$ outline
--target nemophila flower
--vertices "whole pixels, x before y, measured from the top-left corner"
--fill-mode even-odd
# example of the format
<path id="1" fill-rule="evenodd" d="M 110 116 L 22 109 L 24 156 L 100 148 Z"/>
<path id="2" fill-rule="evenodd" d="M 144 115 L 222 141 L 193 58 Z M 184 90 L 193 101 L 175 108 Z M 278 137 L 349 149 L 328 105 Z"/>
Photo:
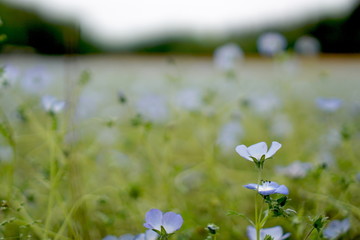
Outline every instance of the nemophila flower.
<path id="1" fill-rule="evenodd" d="M 229 43 L 224 45 L 217 48 L 214 53 L 214 62 L 216 66 L 220 69 L 225 71 L 232 70 L 236 67 L 235 66 L 236 61 L 242 60 L 244 56 L 242 49 L 237 45 L 234 43 Z"/>
<path id="2" fill-rule="evenodd" d="M 1 75 L 0 73 L 0 87 L 5 86 L 14 85 L 17 80 L 19 76 L 19 70 L 15 66 L 11 65 L 8 64 L 3 67 L 3 71 Z"/>
<path id="3" fill-rule="evenodd" d="M 226 152 L 233 149 L 242 137 L 243 137 L 244 133 L 243 127 L 241 125 L 239 121 L 232 120 L 222 126 L 219 132 L 217 140 L 217 143 L 221 148 L 224 152 Z"/>
<path id="4" fill-rule="evenodd" d="M 343 101 L 341 99 L 335 98 L 318 98 L 314 101 L 316 102 L 316 106 L 320 109 L 326 112 L 334 112 L 338 110 L 342 105 Z"/>
<path id="5" fill-rule="evenodd" d="M 331 221 L 325 229 L 324 228 L 323 234 L 326 239 L 336 239 L 344 234 L 349 231 L 350 227 L 350 219 L 348 218 L 341 220 L 335 220 Z"/>
<path id="6" fill-rule="evenodd" d="M 287 115 L 281 114 L 276 114 L 272 120 L 272 124 L 271 125 L 270 130 L 273 135 L 277 137 L 287 137 L 293 133 L 293 125 L 291 121 L 289 119 Z"/>
<path id="7" fill-rule="evenodd" d="M 286 49 L 287 42 L 284 36 L 279 33 L 273 32 L 269 32 L 263 34 L 258 38 L 257 43 L 258 50 L 260 54 L 267 56 L 273 56 L 282 52 Z"/>
<path id="8" fill-rule="evenodd" d="M 151 209 L 146 213 L 144 227 L 155 231 L 159 233 L 162 233 L 162 229 L 164 229 L 166 233 L 166 234 L 170 234 L 178 230 L 179 230 L 183 223 L 183 219 L 180 215 L 173 212 L 168 212 L 164 213 L 158 209 Z"/>
<path id="9" fill-rule="evenodd" d="M 41 102 L 43 107 L 46 112 L 54 114 L 60 113 L 65 107 L 65 101 L 59 100 L 56 98 L 52 96 L 47 95 L 42 97 Z"/>
<path id="10" fill-rule="evenodd" d="M 264 181 L 261 185 L 255 184 L 250 184 L 244 185 L 244 187 L 250 189 L 259 191 L 258 192 L 258 193 L 265 196 L 273 194 L 281 194 L 288 195 L 289 193 L 289 192 L 288 188 L 284 185 L 280 185 L 275 182 L 269 181 Z"/>
<path id="11" fill-rule="evenodd" d="M 275 141 L 273 141 L 269 150 L 268 151 L 267 144 L 264 142 L 260 142 L 255 144 L 248 147 L 244 145 L 238 145 L 235 150 L 242 157 L 250 161 L 254 162 L 257 166 L 257 167 L 262 168 L 265 160 L 270 158 L 280 149 L 282 145 L 279 143 Z"/>
<path id="12" fill-rule="evenodd" d="M 287 166 L 282 167 L 280 166 L 276 168 L 276 171 L 281 174 L 285 175 L 292 178 L 302 178 L 306 176 L 308 172 L 312 169 L 312 164 L 299 161 L 296 161 L 291 164 Z"/>
<path id="13" fill-rule="evenodd" d="M 302 36 L 296 40 L 294 48 L 295 48 L 296 53 L 307 56 L 313 56 L 318 54 L 320 50 L 320 43 L 316 38 L 309 36 Z"/>
<path id="14" fill-rule="evenodd" d="M 276 94 L 272 93 L 268 93 L 264 94 L 260 93 L 253 96 L 248 99 L 250 104 L 249 105 L 252 111 L 253 110 L 257 115 L 268 117 L 268 115 L 273 113 L 275 109 L 279 109 L 282 105 L 282 101 L 281 100 Z"/>
<path id="15" fill-rule="evenodd" d="M 21 85 L 23 89 L 27 92 L 32 93 L 38 93 L 49 87 L 50 84 L 52 79 L 50 75 L 44 68 L 40 67 L 36 67 L 29 69 L 25 72 L 24 77 L 21 82 Z"/>
<path id="16" fill-rule="evenodd" d="M 168 116 L 168 108 L 166 103 L 162 96 L 154 95 L 145 95 L 138 100 L 136 104 L 136 108 L 138 113 L 147 120 L 154 122 L 162 122 L 166 120 Z"/>
<path id="17" fill-rule="evenodd" d="M 282 240 L 288 238 L 291 234 L 289 233 L 283 234 L 283 230 L 281 226 L 278 226 L 270 228 L 265 228 L 260 230 L 260 240 L 264 240 L 267 234 L 273 238 L 273 240 Z M 252 226 L 248 226 L 247 229 L 247 235 L 249 239 L 250 240 L 256 240 L 256 229 Z"/>
<path id="18" fill-rule="evenodd" d="M 186 89 L 177 93 L 175 97 L 175 104 L 179 107 L 183 109 L 191 111 L 195 111 L 201 108 L 202 104 L 202 93 L 197 89 Z"/>

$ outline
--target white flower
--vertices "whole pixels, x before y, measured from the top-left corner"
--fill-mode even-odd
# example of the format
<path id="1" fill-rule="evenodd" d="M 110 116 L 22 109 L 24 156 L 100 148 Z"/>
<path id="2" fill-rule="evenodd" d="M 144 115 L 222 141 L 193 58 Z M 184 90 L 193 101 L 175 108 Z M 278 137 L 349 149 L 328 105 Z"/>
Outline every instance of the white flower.
<path id="1" fill-rule="evenodd" d="M 5 65 L 3 68 L 3 72 L 0 76 L 0 86 L 14 85 L 19 76 L 19 69 L 15 67 L 12 65 Z"/>
<path id="2" fill-rule="evenodd" d="M 233 43 L 229 43 L 227 44 L 219 47 L 215 50 L 214 55 L 214 62 L 217 67 L 222 70 L 228 71 L 234 69 L 236 61 L 241 60 L 242 60 L 244 55 L 242 49 L 237 45 Z"/>
<path id="3" fill-rule="evenodd" d="M 286 49 L 287 42 L 283 35 L 280 34 L 275 32 L 269 32 L 261 35 L 258 39 L 257 44 L 258 50 L 262 55 L 269 56 L 273 56 L 282 52 Z"/>
<path id="4" fill-rule="evenodd" d="M 280 226 L 276 226 L 276 227 L 261 229 L 260 232 L 260 240 L 264 240 L 266 236 L 266 235 L 270 235 L 273 239 L 274 240 L 282 240 L 288 238 L 290 235 L 290 233 L 283 234 L 283 230 Z M 247 229 L 247 235 L 249 239 L 250 240 L 256 240 L 256 229 L 252 226 L 248 226 Z"/>
<path id="5" fill-rule="evenodd" d="M 42 105 L 46 112 L 56 114 L 61 112 L 65 107 L 65 101 L 57 100 L 55 97 L 47 95 L 48 96 L 43 96 L 41 100 Z"/>
<path id="6" fill-rule="evenodd" d="M 343 101 L 341 99 L 335 98 L 317 98 L 316 100 L 316 104 L 318 108 L 326 112 L 334 112 L 338 110 L 342 105 Z"/>
<path id="7" fill-rule="evenodd" d="M 168 109 L 165 101 L 162 97 L 155 95 L 145 95 L 137 101 L 136 108 L 138 112 L 143 117 L 147 120 L 157 122 L 161 122 L 167 119 L 168 115 Z"/>
<path id="8" fill-rule="evenodd" d="M 303 36 L 298 39 L 297 40 L 294 47 L 296 52 L 299 54 L 308 56 L 312 56 L 318 54 L 320 50 L 320 43 L 316 38 L 309 36 Z"/>
<path id="9" fill-rule="evenodd" d="M 267 148 L 267 144 L 264 142 L 260 142 L 255 144 L 248 147 L 244 145 L 238 145 L 236 148 L 236 152 L 242 157 L 250 161 L 254 162 L 254 160 L 259 161 L 263 158 L 266 159 L 270 158 L 280 149 L 282 145 L 279 143 L 275 141 L 273 141 L 269 150 Z"/>
<path id="10" fill-rule="evenodd" d="M 239 141 L 243 136 L 244 135 L 244 131 L 239 121 L 233 121 L 235 120 L 232 121 L 227 123 L 222 126 L 219 132 L 219 133 L 217 140 L 217 144 L 223 149 L 221 150 L 227 151 L 234 148 Z"/>
<path id="11" fill-rule="evenodd" d="M 44 69 L 40 67 L 36 67 L 30 69 L 25 72 L 25 75 L 21 82 L 22 88 L 26 91 L 30 93 L 38 93 L 44 90 L 45 89 L 50 85 L 51 81 L 51 77 L 48 72 Z"/>
<path id="12" fill-rule="evenodd" d="M 350 227 L 350 222 L 349 218 L 347 218 L 343 220 L 335 220 L 330 222 L 326 228 L 323 233 L 325 238 L 328 239 L 335 239 L 349 231 Z"/>
<path id="13" fill-rule="evenodd" d="M 301 178 L 305 177 L 307 173 L 311 170 L 312 166 L 312 164 L 310 163 L 305 163 L 300 161 L 296 161 L 291 164 L 285 167 L 277 167 L 277 169 L 276 169 L 278 173 L 283 174 L 292 178 Z"/>
<path id="14" fill-rule="evenodd" d="M 199 110 L 202 104 L 202 96 L 200 92 L 196 89 L 187 89 L 180 91 L 176 96 L 175 101 L 176 105 L 182 108 L 191 111 Z"/>

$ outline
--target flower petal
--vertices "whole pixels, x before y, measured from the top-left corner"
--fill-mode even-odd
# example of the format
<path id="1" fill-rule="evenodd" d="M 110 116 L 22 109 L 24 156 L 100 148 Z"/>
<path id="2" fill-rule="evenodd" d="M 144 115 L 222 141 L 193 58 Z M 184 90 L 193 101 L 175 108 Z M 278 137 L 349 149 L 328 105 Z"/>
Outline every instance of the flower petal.
<path id="1" fill-rule="evenodd" d="M 271 146 L 269 150 L 265 155 L 265 158 L 269 158 L 273 156 L 281 147 L 282 145 L 279 143 L 275 141 L 273 141 Z"/>
<path id="2" fill-rule="evenodd" d="M 247 235 L 249 239 L 250 240 L 256 240 L 256 229 L 252 226 L 248 226 L 247 229 Z"/>
<path id="3" fill-rule="evenodd" d="M 161 231 L 161 228 L 163 216 L 162 210 L 161 212 L 159 209 L 150 209 L 146 214 L 145 218 L 146 224 L 145 222 L 144 227 L 151 229 L 155 229 Z"/>
<path id="4" fill-rule="evenodd" d="M 145 237 L 144 240 L 156 240 L 158 237 L 159 236 L 155 231 L 151 230 L 147 230 L 145 233 Z"/>
<path id="5" fill-rule="evenodd" d="M 258 188 L 258 184 L 246 184 L 248 185 L 244 185 L 244 187 L 249 189 L 256 190 Z"/>
<path id="6" fill-rule="evenodd" d="M 261 142 L 257 143 L 248 147 L 247 150 L 250 155 L 251 156 L 259 160 L 260 160 L 261 157 L 267 153 L 267 146 L 265 142 Z"/>
<path id="7" fill-rule="evenodd" d="M 288 188 L 284 185 L 280 185 L 275 191 L 274 193 L 283 194 L 288 195 L 289 193 L 289 192 Z"/>
<path id="8" fill-rule="evenodd" d="M 250 154 L 249 154 L 246 146 L 244 145 L 238 145 L 235 150 L 236 150 L 237 153 L 242 157 L 250 161 L 253 161 L 250 156 Z"/>
<path id="9" fill-rule="evenodd" d="M 168 233 L 172 233 L 179 229 L 182 225 L 183 223 L 183 219 L 180 215 L 173 212 L 166 212 L 163 217 L 163 221 L 162 225 L 166 231 Z"/>
<path id="10" fill-rule="evenodd" d="M 258 193 L 265 196 L 270 195 L 276 193 L 276 189 L 273 188 L 269 189 L 265 189 L 263 190 L 259 188 Z"/>
<path id="11" fill-rule="evenodd" d="M 273 237 L 273 239 L 278 240 L 280 240 L 283 234 L 283 230 L 280 226 L 276 226 L 276 227 L 261 229 L 261 235 L 265 234 L 264 235 L 264 237 L 267 235 L 269 235 Z"/>

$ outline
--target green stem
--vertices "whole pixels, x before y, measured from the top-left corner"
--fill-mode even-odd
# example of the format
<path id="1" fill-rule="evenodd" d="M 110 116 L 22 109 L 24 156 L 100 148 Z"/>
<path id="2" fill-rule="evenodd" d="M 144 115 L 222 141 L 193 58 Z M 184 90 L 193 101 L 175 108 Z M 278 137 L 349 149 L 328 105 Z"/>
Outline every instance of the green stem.
<path id="1" fill-rule="evenodd" d="M 308 239 L 315 228 L 312 228 L 309 232 L 304 239 L 305 240 L 307 240 Z"/>
<path id="2" fill-rule="evenodd" d="M 260 231 L 262 226 L 261 225 L 261 212 L 258 211 L 258 203 L 257 199 L 258 195 L 259 186 L 261 183 L 262 174 L 262 170 L 261 168 L 257 168 L 259 169 L 258 176 L 257 186 L 255 198 L 255 222 L 256 236 L 256 240 L 260 240 Z"/>

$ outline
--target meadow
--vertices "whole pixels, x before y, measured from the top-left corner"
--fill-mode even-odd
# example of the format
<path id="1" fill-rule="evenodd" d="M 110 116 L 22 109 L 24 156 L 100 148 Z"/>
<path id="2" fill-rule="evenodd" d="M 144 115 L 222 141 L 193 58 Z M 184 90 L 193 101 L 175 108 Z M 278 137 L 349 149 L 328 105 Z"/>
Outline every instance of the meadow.
<path id="1" fill-rule="evenodd" d="M 323 230 L 334 220 L 349 219 L 350 228 L 332 239 L 360 239 L 360 93 L 360 58 L 356 56 L 335 56 L 301 57 L 286 55 L 276 58 L 247 57 L 230 71 L 223 71 L 215 66 L 212 57 L 168 56 L 85 56 L 59 57 L 2 55 L 0 61 L 3 70 L 0 75 L 0 239 L 102 239 L 110 235 L 118 237 L 125 234 L 137 234 L 145 232 L 144 221 L 145 213 L 154 208 L 180 214 L 185 222 L 171 239 L 208 239 L 207 225 L 212 223 L 218 226 L 216 239 L 247 239 L 248 222 L 242 217 L 228 212 L 238 212 L 254 218 L 254 192 L 242 186 L 257 181 L 257 173 L 253 163 L 240 156 L 234 149 L 240 144 L 248 146 L 265 141 L 269 147 L 274 140 L 283 145 L 272 159 L 266 160 L 262 175 L 263 180 L 271 180 L 285 185 L 289 190 L 287 207 L 297 212 L 286 217 L 275 217 L 268 220 L 265 227 L 281 226 L 285 233 L 291 233 L 289 239 L 310 239 L 324 239 L 323 233 L 312 230 L 314 222 L 320 216 L 327 217 Z"/>

